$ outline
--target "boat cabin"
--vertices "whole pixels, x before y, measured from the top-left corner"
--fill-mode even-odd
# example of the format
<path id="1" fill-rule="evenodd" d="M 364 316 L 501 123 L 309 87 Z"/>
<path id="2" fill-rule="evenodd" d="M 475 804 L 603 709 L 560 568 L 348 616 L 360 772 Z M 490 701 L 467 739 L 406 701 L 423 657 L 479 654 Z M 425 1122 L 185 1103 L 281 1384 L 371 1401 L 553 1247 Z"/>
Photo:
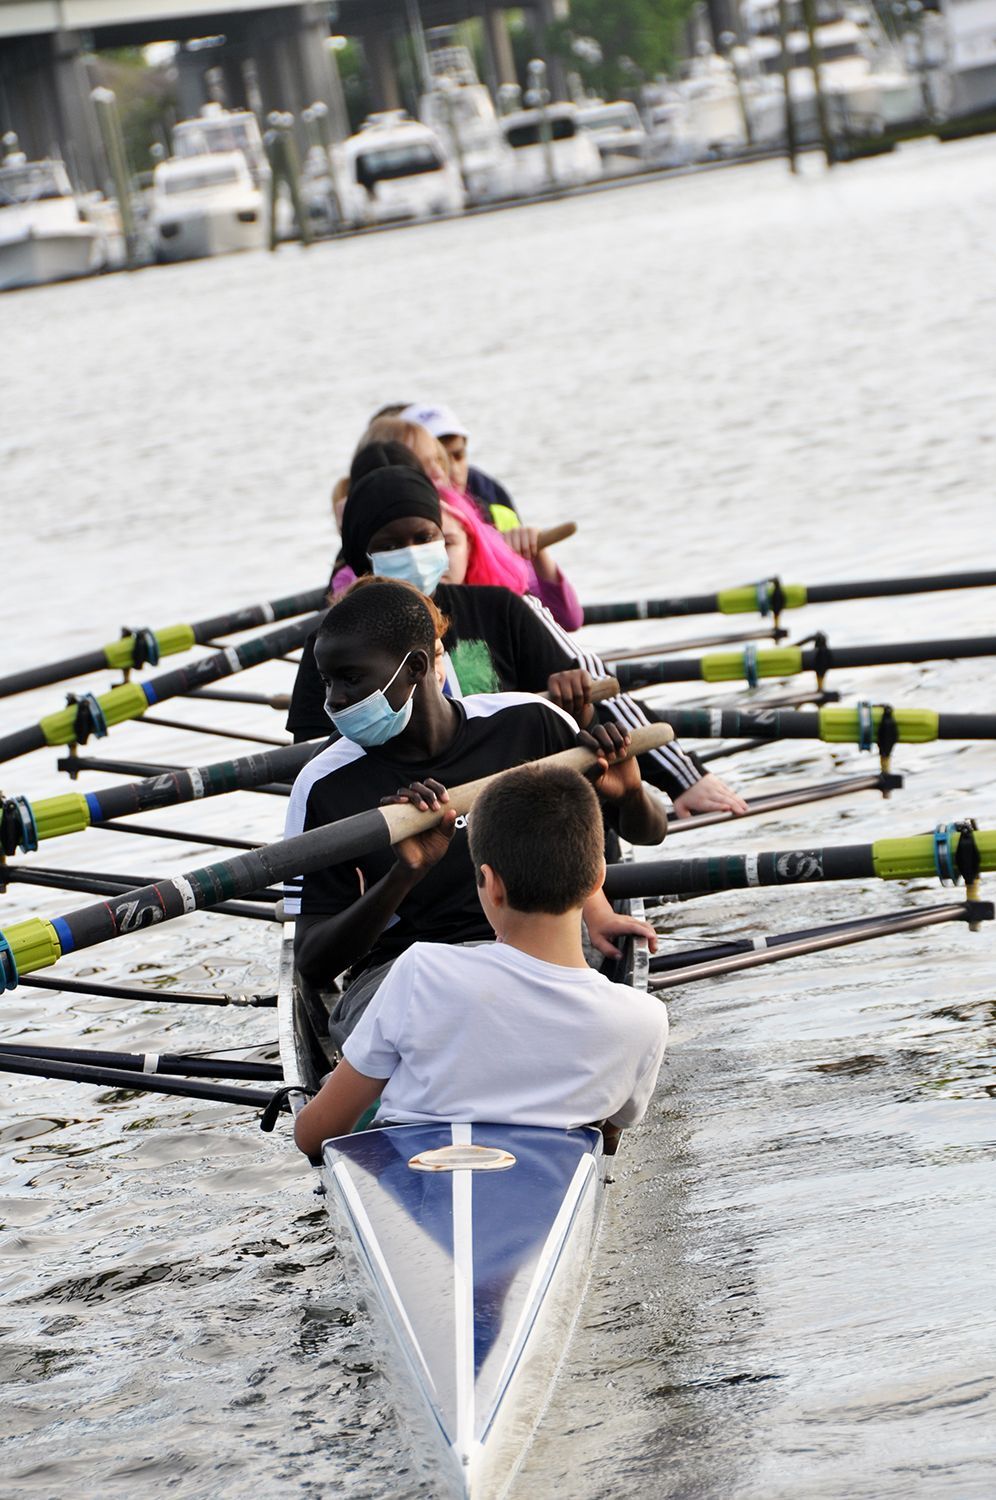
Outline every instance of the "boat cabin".
<path id="1" fill-rule="evenodd" d="M 359 132 L 335 151 L 344 216 L 353 226 L 458 212 L 464 205 L 464 191 L 459 171 L 436 132 L 424 124 L 411 120 L 403 110 L 372 115 Z"/>
<path id="2" fill-rule="evenodd" d="M 536 192 L 550 186 L 572 186 L 594 181 L 601 175 L 601 154 L 591 134 L 579 128 L 577 107 L 568 103 L 554 103 L 544 110 L 530 109 L 515 112 L 506 116 L 501 123 L 505 138 L 515 154 L 517 190 L 521 192 Z"/>

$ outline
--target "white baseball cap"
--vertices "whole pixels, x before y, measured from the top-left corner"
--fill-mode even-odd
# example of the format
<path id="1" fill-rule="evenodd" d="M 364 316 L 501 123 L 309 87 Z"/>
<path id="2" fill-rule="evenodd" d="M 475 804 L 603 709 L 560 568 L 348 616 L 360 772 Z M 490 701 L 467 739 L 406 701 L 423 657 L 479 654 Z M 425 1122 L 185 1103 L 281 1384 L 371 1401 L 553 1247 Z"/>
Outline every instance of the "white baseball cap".
<path id="1" fill-rule="evenodd" d="M 467 430 L 451 408 L 444 405 L 428 403 L 413 403 L 400 413 L 401 420 L 417 423 L 427 429 L 433 437 L 453 436 L 468 437 Z"/>

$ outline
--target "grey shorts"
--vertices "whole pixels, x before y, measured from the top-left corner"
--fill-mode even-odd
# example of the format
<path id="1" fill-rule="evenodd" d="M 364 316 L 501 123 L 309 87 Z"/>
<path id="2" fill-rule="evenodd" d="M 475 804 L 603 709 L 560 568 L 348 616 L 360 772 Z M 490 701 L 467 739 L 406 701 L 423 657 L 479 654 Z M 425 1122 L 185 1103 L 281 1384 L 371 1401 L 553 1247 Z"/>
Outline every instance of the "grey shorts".
<path id="1" fill-rule="evenodd" d="M 328 1029 L 330 1038 L 340 1053 L 346 1039 L 358 1023 L 381 983 L 390 971 L 395 959 L 365 968 L 345 989 L 330 1012 Z"/>

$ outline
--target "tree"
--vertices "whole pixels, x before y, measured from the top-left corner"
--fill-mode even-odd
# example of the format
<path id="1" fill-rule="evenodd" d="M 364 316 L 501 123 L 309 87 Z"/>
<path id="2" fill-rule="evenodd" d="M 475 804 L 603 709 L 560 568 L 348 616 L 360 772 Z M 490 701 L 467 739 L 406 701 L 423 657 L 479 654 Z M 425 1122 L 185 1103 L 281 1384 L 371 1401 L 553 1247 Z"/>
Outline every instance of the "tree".
<path id="1" fill-rule="evenodd" d="M 695 5 L 695 0 L 571 0 L 570 17 L 549 27 L 546 38 L 549 49 L 564 60 L 566 66 L 580 75 L 585 86 L 609 98 L 636 91 L 637 84 L 672 66 L 677 57 L 682 30 Z"/>

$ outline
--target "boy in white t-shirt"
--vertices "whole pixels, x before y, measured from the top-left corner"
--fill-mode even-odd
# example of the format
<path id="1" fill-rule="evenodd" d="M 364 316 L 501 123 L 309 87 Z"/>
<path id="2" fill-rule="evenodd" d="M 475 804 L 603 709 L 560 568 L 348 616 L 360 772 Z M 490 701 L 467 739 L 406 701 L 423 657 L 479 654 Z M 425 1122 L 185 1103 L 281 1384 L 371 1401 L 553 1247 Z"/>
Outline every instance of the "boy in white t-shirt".
<path id="1" fill-rule="evenodd" d="M 399 957 L 344 1047 L 344 1059 L 297 1118 L 294 1140 L 306 1155 L 318 1156 L 323 1139 L 348 1132 L 379 1097 L 378 1123 L 492 1122 L 567 1128 L 604 1120 L 615 1129 L 639 1122 L 652 1096 L 667 1039 L 667 1015 L 661 1001 L 610 981 L 587 965 L 582 951 L 581 908 L 604 879 L 603 832 L 599 803 L 589 782 L 572 770 L 525 766 L 502 774 L 480 795 L 469 820 L 469 840 L 481 903 L 498 942 L 473 946 L 415 943 Z"/>

